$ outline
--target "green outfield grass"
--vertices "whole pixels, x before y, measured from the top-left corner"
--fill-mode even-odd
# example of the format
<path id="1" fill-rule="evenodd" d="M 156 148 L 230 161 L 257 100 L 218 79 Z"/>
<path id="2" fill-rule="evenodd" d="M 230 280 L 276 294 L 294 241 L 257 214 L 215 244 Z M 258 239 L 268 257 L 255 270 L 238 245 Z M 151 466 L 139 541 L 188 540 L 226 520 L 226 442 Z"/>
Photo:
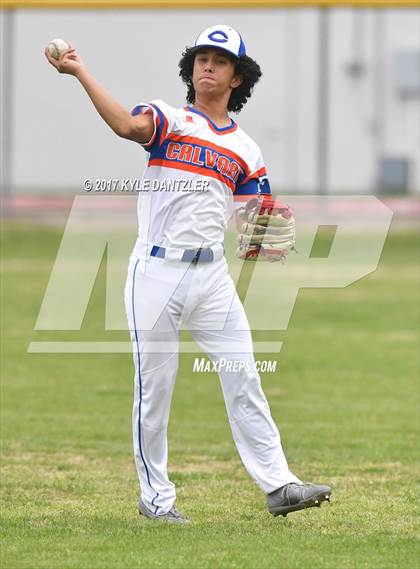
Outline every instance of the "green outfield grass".
<path id="1" fill-rule="evenodd" d="M 232 441 L 217 377 L 213 374 L 192 374 L 193 354 L 182 355 L 170 424 L 170 477 L 178 486 L 178 507 L 193 521 L 189 527 L 175 527 L 148 522 L 136 514 L 137 480 L 131 455 L 132 360 L 130 354 L 27 354 L 28 342 L 45 337 L 33 329 L 61 237 L 62 230 L 6 223 L 3 238 L 2 375 L 2 569 L 207 568 L 357 569 L 414 568 L 418 566 L 416 490 L 418 435 L 417 331 L 418 317 L 416 234 L 391 230 L 378 271 L 345 289 L 309 289 L 300 291 L 288 332 L 255 332 L 254 339 L 283 339 L 277 373 L 263 375 L 262 381 L 292 469 L 304 480 L 332 484 L 333 503 L 277 519 L 266 512 L 265 497 L 242 468 Z M 85 339 L 127 338 L 126 333 L 103 333 L 104 276 L 101 270 L 80 335 Z M 77 333 L 47 333 L 48 339 L 80 339 Z"/>

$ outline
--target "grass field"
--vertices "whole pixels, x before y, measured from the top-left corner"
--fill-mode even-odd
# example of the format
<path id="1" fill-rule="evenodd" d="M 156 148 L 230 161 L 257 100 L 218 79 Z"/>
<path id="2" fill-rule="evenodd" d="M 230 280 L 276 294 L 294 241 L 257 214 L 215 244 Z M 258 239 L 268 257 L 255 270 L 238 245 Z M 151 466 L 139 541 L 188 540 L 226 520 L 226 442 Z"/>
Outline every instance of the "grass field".
<path id="1" fill-rule="evenodd" d="M 178 485 L 178 507 L 193 521 L 189 527 L 175 527 L 147 522 L 136 514 L 137 481 L 131 455 L 132 358 L 127 354 L 27 354 L 28 343 L 41 335 L 32 331 L 61 237 L 61 230 L 15 223 L 6 225 L 3 239 L 2 374 L 2 568 L 78 568 L 227 568 L 360 569 L 413 568 L 418 566 L 416 489 L 418 437 L 418 337 L 417 254 L 415 233 L 391 231 L 377 272 L 345 289 L 308 289 L 300 292 L 288 331 L 270 335 L 286 342 L 279 357 L 278 373 L 263 375 L 263 385 L 281 434 L 291 468 L 306 481 L 330 483 L 333 487 L 332 504 L 274 519 L 265 509 L 265 497 L 245 473 L 234 448 L 216 375 L 191 373 L 194 354 L 183 355 L 174 398 L 169 434 L 171 479 Z M 81 334 L 90 339 L 102 337 L 104 280 L 99 276 Z M 63 339 L 80 336 L 59 331 L 48 338 Z M 257 332 L 253 339 L 268 339 L 268 333 Z M 113 333 L 113 338 L 127 339 L 124 333 Z"/>

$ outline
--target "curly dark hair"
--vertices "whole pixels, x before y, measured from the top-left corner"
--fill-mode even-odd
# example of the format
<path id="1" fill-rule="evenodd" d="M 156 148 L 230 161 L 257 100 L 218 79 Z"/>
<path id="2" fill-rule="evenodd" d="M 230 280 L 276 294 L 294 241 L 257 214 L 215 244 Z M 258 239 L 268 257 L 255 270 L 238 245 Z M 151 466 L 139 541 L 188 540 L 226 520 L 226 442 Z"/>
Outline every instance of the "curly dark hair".
<path id="1" fill-rule="evenodd" d="M 262 75 L 261 69 L 257 62 L 248 56 L 244 55 L 238 58 L 231 56 L 225 51 L 223 53 L 235 63 L 235 74 L 242 76 L 243 81 L 239 86 L 233 89 L 228 102 L 228 111 L 239 113 L 251 95 L 254 86 Z M 187 102 L 191 104 L 195 102 L 195 91 L 192 80 L 195 55 L 200 51 L 188 46 L 182 54 L 182 57 L 178 65 L 180 69 L 179 75 L 187 86 Z"/>

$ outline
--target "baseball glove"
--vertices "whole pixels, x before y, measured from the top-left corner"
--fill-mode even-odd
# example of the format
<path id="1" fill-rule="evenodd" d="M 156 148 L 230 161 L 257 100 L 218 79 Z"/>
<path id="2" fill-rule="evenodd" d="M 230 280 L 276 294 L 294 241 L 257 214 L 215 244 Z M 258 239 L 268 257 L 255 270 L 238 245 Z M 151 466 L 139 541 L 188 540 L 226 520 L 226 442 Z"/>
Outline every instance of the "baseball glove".
<path id="1" fill-rule="evenodd" d="M 292 210 L 284 203 L 274 200 L 271 195 L 254 198 L 247 202 L 246 206 L 237 211 L 242 222 L 239 237 L 239 246 L 236 253 L 239 258 L 254 261 L 258 259 L 272 262 L 277 261 L 284 262 L 289 251 L 295 250 L 295 222 Z"/>

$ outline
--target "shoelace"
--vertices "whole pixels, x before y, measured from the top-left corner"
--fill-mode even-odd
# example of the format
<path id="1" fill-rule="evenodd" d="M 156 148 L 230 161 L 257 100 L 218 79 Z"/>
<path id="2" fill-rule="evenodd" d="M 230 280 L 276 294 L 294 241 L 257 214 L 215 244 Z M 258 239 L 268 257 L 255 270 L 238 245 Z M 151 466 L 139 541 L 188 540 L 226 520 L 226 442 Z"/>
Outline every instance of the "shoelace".
<path id="1" fill-rule="evenodd" d="M 293 505 L 291 504 L 296 503 L 296 497 L 294 493 L 299 486 L 299 485 L 295 483 L 291 483 L 287 485 L 286 489 L 285 496 L 288 502 L 288 505 Z M 303 498 L 303 489 L 302 489 L 299 496 L 298 501 Z M 292 499 L 292 495 L 293 497 L 293 502 Z"/>
<path id="2" fill-rule="evenodd" d="M 177 510 L 176 506 L 172 506 L 172 507 L 168 513 L 169 513 L 175 518 L 179 519 L 183 519 L 183 517 L 179 511 Z"/>

